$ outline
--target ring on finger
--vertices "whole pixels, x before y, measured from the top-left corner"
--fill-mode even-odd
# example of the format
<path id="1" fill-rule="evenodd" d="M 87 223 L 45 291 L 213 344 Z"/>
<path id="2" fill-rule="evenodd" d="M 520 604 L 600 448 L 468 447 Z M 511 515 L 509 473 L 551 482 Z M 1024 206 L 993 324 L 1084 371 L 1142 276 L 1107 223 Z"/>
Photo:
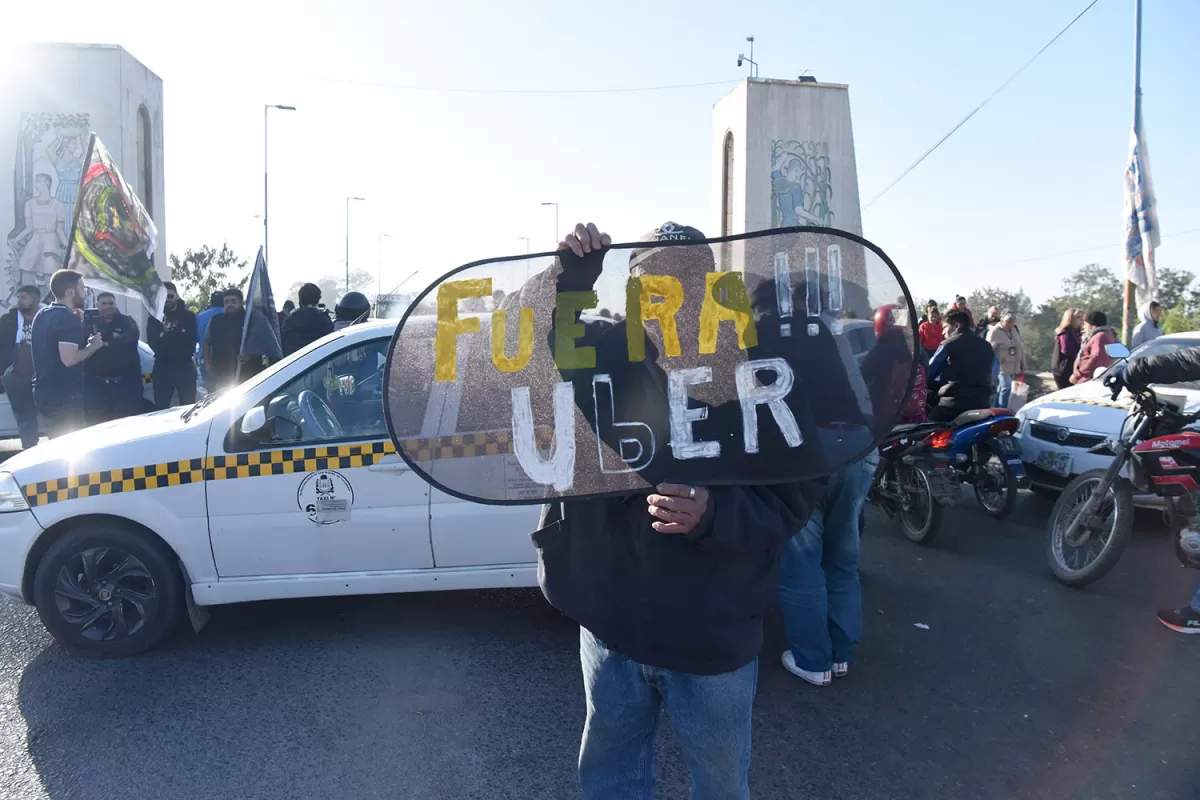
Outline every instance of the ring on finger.
<path id="1" fill-rule="evenodd" d="M 689 499 L 694 499 L 696 495 L 696 487 L 690 486 L 688 491 L 688 495 Z"/>

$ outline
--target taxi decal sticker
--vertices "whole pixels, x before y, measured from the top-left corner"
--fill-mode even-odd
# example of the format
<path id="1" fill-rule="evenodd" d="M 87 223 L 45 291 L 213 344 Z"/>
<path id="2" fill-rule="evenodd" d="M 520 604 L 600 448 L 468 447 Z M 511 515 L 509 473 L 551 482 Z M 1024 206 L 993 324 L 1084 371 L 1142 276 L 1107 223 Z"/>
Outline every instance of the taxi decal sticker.
<path id="1" fill-rule="evenodd" d="M 384 456 L 397 452 L 390 439 L 326 447 L 313 447 L 243 453 L 99 471 L 25 484 L 24 493 L 30 506 L 35 507 L 78 498 L 176 486 L 204 481 L 236 479 L 371 466 Z M 511 431 L 504 430 L 441 437 L 408 439 L 401 441 L 405 451 L 416 460 L 429 461 L 511 453 Z M 539 444 L 549 448 L 552 430 L 538 429 Z"/>
<path id="2" fill-rule="evenodd" d="M 306 512 L 310 521 L 317 524 L 326 525 L 350 519 L 350 513 L 354 499 L 354 492 L 351 484 L 341 473 L 331 470 L 325 470 L 310 473 L 302 479 L 297 492 L 297 503 L 301 510 Z"/>

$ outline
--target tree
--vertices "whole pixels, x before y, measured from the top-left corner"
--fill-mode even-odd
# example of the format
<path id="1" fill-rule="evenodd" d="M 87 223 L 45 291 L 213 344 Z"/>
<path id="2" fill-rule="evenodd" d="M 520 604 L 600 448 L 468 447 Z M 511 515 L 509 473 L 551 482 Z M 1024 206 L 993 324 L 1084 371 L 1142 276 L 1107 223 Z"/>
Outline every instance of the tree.
<path id="1" fill-rule="evenodd" d="M 233 287 L 245 289 L 249 274 L 237 275 L 246 271 L 248 261 L 239 258 L 224 242 L 219 251 L 209 246 L 203 246 L 197 250 L 187 249 L 181 258 L 173 253 L 169 258 L 173 280 L 180 290 L 187 305 L 197 311 L 208 307 L 211 293 Z"/>
<path id="2" fill-rule="evenodd" d="M 1018 326 L 1033 315 L 1032 300 L 1019 288 L 1015 293 L 998 288 L 985 287 L 972 293 L 968 298 L 968 306 L 978 321 L 986 316 L 986 310 L 994 305 L 1003 313 L 1007 310 L 1016 316 Z"/>
<path id="3" fill-rule="evenodd" d="M 1156 276 L 1158 291 L 1158 300 L 1165 310 L 1176 310 L 1184 317 L 1189 316 L 1197 311 L 1190 301 L 1194 298 L 1189 292 L 1195 276 L 1188 272 L 1166 268 L 1157 270 Z"/>
<path id="4" fill-rule="evenodd" d="M 327 306 L 333 306 L 345 291 L 364 291 L 370 288 L 376 281 L 376 277 L 366 270 L 352 270 L 349 275 L 349 290 L 345 290 L 346 282 L 346 276 L 324 276 L 314 281 L 297 281 L 290 286 L 286 297 L 298 303 L 298 292 L 301 286 L 309 282 L 315 283 L 321 289 L 321 303 Z"/>
<path id="5" fill-rule="evenodd" d="M 1080 308 L 1085 314 L 1094 311 L 1103 311 L 1112 325 L 1119 326 L 1123 311 L 1123 286 L 1113 270 L 1094 264 L 1087 264 L 1063 281 L 1063 295 L 1057 299 L 1070 300 L 1070 306 Z"/>

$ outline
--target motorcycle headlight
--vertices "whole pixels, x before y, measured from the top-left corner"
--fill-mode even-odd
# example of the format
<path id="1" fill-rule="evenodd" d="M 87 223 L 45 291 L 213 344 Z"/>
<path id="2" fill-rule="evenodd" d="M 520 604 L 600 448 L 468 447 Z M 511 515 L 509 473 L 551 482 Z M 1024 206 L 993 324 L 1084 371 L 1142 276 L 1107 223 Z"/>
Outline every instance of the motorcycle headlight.
<path id="1" fill-rule="evenodd" d="M 0 472 L 0 513 L 8 513 L 28 510 L 29 506 L 22 488 L 11 473 L 5 472 Z"/>

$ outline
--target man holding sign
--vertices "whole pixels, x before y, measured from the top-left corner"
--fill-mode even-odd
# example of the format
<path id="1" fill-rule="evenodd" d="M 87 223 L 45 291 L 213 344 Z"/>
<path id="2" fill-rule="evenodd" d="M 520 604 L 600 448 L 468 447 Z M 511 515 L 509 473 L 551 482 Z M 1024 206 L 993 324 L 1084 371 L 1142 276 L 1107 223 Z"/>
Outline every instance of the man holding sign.
<path id="1" fill-rule="evenodd" d="M 663 709 L 668 711 L 676 740 L 691 771 L 694 798 L 747 798 L 751 739 L 751 710 L 757 682 L 757 657 L 763 642 L 763 614 L 774 589 L 779 551 L 786 540 L 803 525 L 823 487 L 816 481 L 765 486 L 699 486 L 664 481 L 647 494 L 556 502 L 543 507 L 541 526 L 533 537 L 538 553 L 540 586 L 549 602 L 579 625 L 587 713 L 579 760 L 580 781 L 588 799 L 651 796 L 653 792 L 653 746 Z M 560 288 L 591 289 L 611 238 L 592 225 L 579 225 L 559 244 Z M 647 237 L 650 241 L 704 240 L 698 230 L 668 223 Z M 666 250 L 650 250 L 637 265 L 651 272 L 649 261 Z"/>

